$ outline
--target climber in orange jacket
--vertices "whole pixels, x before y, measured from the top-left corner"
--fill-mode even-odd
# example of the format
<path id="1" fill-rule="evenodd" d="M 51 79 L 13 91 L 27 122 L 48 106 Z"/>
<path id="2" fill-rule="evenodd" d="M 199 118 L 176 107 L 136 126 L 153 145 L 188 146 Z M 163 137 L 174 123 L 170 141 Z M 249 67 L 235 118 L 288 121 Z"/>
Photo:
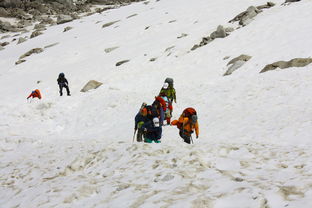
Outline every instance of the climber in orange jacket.
<path id="1" fill-rule="evenodd" d="M 27 98 L 27 99 L 32 98 L 37 98 L 41 99 L 42 97 L 40 91 L 37 89 L 31 92 L 31 93 Z"/>
<path id="2" fill-rule="evenodd" d="M 192 108 L 186 108 L 181 115 L 178 120 L 175 120 L 171 122 L 171 125 L 176 125 L 179 130 L 179 134 L 184 141 L 185 142 L 189 144 L 191 143 L 191 135 L 194 131 L 195 129 L 196 137 L 197 139 L 199 136 L 199 127 L 196 110 Z"/>

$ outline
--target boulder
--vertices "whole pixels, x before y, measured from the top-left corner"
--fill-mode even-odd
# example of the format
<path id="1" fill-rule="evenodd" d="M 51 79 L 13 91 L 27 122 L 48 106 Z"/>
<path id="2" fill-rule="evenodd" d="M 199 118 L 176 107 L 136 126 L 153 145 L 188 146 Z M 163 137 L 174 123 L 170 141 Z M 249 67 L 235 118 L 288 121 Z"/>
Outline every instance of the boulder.
<path id="1" fill-rule="evenodd" d="M 18 40 L 17 44 L 19 44 L 24 42 L 28 39 L 22 37 L 21 36 Z"/>
<path id="2" fill-rule="evenodd" d="M 212 39 L 219 38 L 223 38 L 227 36 L 226 32 L 223 26 L 221 25 L 220 24 L 217 28 L 217 30 L 212 33 L 211 32 L 210 38 Z"/>
<path id="3" fill-rule="evenodd" d="M 74 19 L 69 15 L 59 15 L 57 18 L 57 24 L 63 24 L 71 21 Z"/>
<path id="4" fill-rule="evenodd" d="M 64 32 L 66 32 L 72 29 L 72 27 L 68 26 L 69 27 L 65 27 L 63 31 Z"/>
<path id="5" fill-rule="evenodd" d="M 260 72 L 261 73 L 266 72 L 271 70 L 275 70 L 277 68 L 283 69 L 293 67 L 303 67 L 309 65 L 311 62 L 312 64 L 312 58 L 295 58 L 288 61 L 278 61 L 271 64 L 266 65 Z"/>
<path id="6" fill-rule="evenodd" d="M 35 31 L 31 34 L 30 38 L 33 38 L 43 34 L 43 33 L 37 30 Z"/>
<path id="7" fill-rule="evenodd" d="M 90 90 L 95 89 L 102 85 L 103 83 L 93 80 L 90 80 L 81 90 L 81 92 L 86 92 Z"/>

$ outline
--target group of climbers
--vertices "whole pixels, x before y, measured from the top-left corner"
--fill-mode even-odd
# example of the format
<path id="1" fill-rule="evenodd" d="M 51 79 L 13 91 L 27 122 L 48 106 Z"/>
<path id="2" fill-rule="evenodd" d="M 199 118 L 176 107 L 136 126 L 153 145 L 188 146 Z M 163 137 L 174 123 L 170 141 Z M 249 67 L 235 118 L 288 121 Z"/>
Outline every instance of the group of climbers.
<path id="1" fill-rule="evenodd" d="M 186 108 L 181 115 L 178 120 L 171 121 L 173 109 L 172 103 L 175 102 L 176 104 L 176 92 L 173 86 L 173 78 L 166 78 L 158 96 L 156 96 L 154 102 L 150 105 L 143 103 L 139 111 L 135 117 L 135 127 L 134 138 L 137 131 L 136 141 L 140 142 L 153 143 L 151 142 L 160 143 L 161 138 L 162 134 L 162 126 L 169 125 L 176 125 L 179 130 L 179 134 L 184 141 L 189 144 L 193 141 L 191 135 L 195 129 L 196 137 L 197 139 L 199 135 L 199 130 L 196 111 L 192 108 Z M 166 119 L 166 124 L 163 123 Z"/>
<path id="2" fill-rule="evenodd" d="M 61 97 L 63 94 L 63 88 L 65 88 L 68 96 L 72 95 L 70 93 L 70 92 L 67 79 L 66 80 L 65 75 L 64 73 L 60 73 L 58 77 L 57 82 L 59 86 L 59 92 Z M 37 90 L 32 91 L 30 95 L 27 98 L 27 99 L 32 98 L 34 99 L 35 98 L 41 99 L 42 97 L 39 89 L 35 89 Z"/>

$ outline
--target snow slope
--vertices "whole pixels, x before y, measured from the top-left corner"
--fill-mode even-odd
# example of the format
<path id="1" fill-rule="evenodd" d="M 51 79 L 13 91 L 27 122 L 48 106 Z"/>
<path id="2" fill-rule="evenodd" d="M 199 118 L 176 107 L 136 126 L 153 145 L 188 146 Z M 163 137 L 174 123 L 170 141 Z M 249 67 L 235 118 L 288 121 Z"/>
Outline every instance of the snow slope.
<path id="1" fill-rule="evenodd" d="M 0 207 L 205 207 L 224 208 L 265 207 L 312 207 L 312 172 L 311 149 L 312 121 L 311 74 L 312 64 L 305 67 L 270 71 L 265 73 L 259 73 L 263 67 L 276 61 L 311 57 L 312 47 L 312 0 L 307 0 L 282 6 L 283 1 L 275 0 L 276 6 L 260 12 L 248 26 L 238 28 L 238 24 L 227 22 L 252 5 L 263 5 L 267 1 L 229 0 L 210 1 L 204 0 L 164 0 L 158 1 L 150 0 L 107 11 L 65 24 L 49 27 L 44 34 L 17 45 L 14 36 L 0 40 L 11 42 L 0 53 L 0 160 Z M 190 146 L 182 142 L 175 127 L 164 126 L 162 144 L 148 144 L 132 143 L 134 117 L 143 101 L 151 103 L 159 91 L 166 77 L 174 78 L 178 104 L 174 104 L 174 118 L 178 117 L 184 108 L 191 106 L 198 110 L 201 137 Z M 189 50 L 204 37 L 215 31 L 218 25 L 236 28 L 229 36 L 215 40 L 207 45 L 193 51 Z M 253 56 L 249 61 L 231 75 L 224 76 L 229 60 L 243 54 Z M 59 72 L 65 72 L 73 96 L 59 96 L 56 80 Z M 55 46 L 45 48 L 43 52 L 25 58 L 26 62 L 14 65 L 21 55 L 34 48 L 42 48 L 58 42 Z M 103 82 L 102 87 L 84 94 L 79 91 L 91 79 Z M 37 88 L 41 90 L 44 99 L 27 102 L 26 98 L 31 91 Z M 116 68 L 115 63 L 123 60 L 131 60 Z M 74 27 L 69 32 L 62 32 L 66 26 Z M 119 21 L 107 27 L 101 26 L 114 21 Z M 104 49 L 119 47 L 109 53 Z M 22 38 L 31 34 L 21 34 Z M 188 36 L 179 38 L 183 33 Z"/>

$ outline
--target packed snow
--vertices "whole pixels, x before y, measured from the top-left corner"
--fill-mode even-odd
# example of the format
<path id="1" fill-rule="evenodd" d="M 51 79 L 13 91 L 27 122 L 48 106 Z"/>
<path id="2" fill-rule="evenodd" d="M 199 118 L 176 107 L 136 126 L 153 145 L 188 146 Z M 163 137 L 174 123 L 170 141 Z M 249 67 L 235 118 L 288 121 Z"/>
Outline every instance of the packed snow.
<path id="1" fill-rule="evenodd" d="M 17 45 L 15 38 L 29 36 L 31 32 L 4 38 L 0 42 L 11 42 L 0 53 L 0 208 L 60 207 L 104 207 L 115 208 L 134 207 L 163 208 L 167 207 L 256 208 L 312 208 L 312 64 L 302 67 L 295 67 L 258 73 L 268 64 L 278 61 L 288 61 L 294 58 L 312 58 L 312 0 L 305 0 L 284 5 L 282 0 L 272 0 L 276 5 L 261 12 L 247 25 L 243 27 L 229 21 L 249 7 L 266 4 L 265 0 L 220 0 L 216 1 L 198 0 L 152 0 L 137 3 L 85 17 L 68 23 L 49 27 L 44 34 Z M 198 140 L 193 136 L 194 144 L 186 144 L 179 136 L 176 126 L 164 126 L 161 144 L 148 144 L 133 142 L 134 118 L 143 102 L 151 103 L 158 94 L 166 77 L 172 77 L 177 94 L 177 103 L 173 105 L 173 119 L 177 119 L 185 107 L 194 107 L 198 113 L 200 133 Z M 194 45 L 217 29 L 218 25 L 235 29 L 227 37 L 216 39 L 204 46 L 191 50 Z M 243 53 L 253 57 L 230 75 L 224 76 L 229 61 Z M 69 81 L 72 96 L 59 96 L 56 79 L 61 71 Z M 80 91 L 90 79 L 104 83 L 99 88 L 84 93 Z M 23 63 L 16 65 L 19 57 L 34 48 L 43 48 L 44 52 L 26 57 Z M 43 99 L 25 100 L 33 89 L 40 89 Z M 130 60 L 118 67 L 116 63 L 124 60 Z M 63 32 L 68 25 L 74 29 Z"/>

